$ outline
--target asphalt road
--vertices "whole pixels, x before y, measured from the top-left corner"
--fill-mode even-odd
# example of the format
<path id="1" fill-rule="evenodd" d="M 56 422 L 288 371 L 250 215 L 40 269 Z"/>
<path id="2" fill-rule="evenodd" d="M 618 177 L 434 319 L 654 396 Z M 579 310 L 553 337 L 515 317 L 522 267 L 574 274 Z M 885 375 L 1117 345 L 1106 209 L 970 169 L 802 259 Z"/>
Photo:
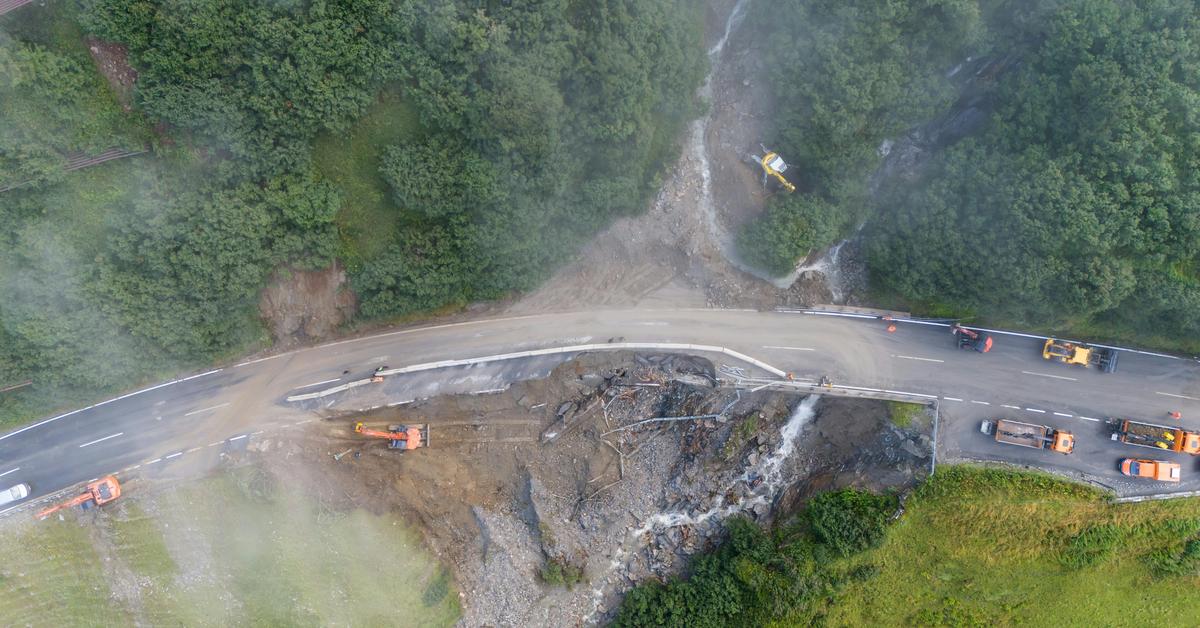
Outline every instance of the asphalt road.
<path id="1" fill-rule="evenodd" d="M 0 437 L 0 489 L 23 481 L 32 485 L 31 499 L 111 472 L 176 463 L 207 449 L 229 447 L 267 431 L 314 419 L 312 408 L 284 402 L 287 396 L 321 389 L 368 376 L 374 369 L 606 341 L 617 336 L 638 343 L 688 343 L 724 346 L 814 382 L 823 375 L 840 384 L 937 395 L 941 407 L 940 459 L 991 459 L 1027 464 L 1104 483 L 1123 495 L 1200 490 L 1200 461 L 1190 457 L 1111 442 L 1105 419 L 1125 417 L 1200 429 L 1200 363 L 1124 352 L 1114 374 L 1042 361 L 1040 339 L 998 335 L 990 354 L 958 350 L 947 328 L 904 323 L 892 334 L 878 321 L 787 313 L 728 310 L 632 310 L 534 315 L 413 328 L 337 342 L 231 366 L 159 386 L 33 424 Z M 550 358 L 415 374 L 391 380 L 374 392 L 380 405 L 441 393 L 489 389 L 545 372 L 554 364 Z M 1006 417 L 1063 428 L 1077 434 L 1076 453 L 1066 456 L 996 443 L 978 431 L 980 419 Z M 1133 456 L 1175 460 L 1183 464 L 1183 482 L 1175 485 L 1125 479 L 1116 471 L 1119 458 Z M 1182 422 L 1167 418 L 1172 409 L 1184 413 Z M 734 360 L 717 357 L 715 361 L 738 365 Z"/>

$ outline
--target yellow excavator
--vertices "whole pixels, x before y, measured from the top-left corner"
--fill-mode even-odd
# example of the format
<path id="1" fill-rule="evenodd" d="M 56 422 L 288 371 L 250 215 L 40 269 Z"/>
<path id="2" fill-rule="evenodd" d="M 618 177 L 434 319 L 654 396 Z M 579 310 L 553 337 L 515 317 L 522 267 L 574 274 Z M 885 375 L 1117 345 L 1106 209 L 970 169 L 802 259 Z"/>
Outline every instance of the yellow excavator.
<path id="1" fill-rule="evenodd" d="M 748 157 L 758 164 L 763 170 L 764 186 L 769 178 L 774 178 L 787 192 L 795 192 L 795 186 L 782 174 L 788 169 L 788 165 L 776 152 L 768 150 L 764 145 L 760 144 L 764 154 L 763 156 L 753 155 Z"/>

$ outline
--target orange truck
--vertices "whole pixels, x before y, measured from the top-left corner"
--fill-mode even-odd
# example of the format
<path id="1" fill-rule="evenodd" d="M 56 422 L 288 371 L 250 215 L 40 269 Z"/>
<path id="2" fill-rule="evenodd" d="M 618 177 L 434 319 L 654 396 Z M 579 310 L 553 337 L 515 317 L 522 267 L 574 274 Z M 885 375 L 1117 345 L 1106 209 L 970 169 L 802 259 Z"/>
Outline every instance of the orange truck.
<path id="1" fill-rule="evenodd" d="M 1177 463 L 1142 459 L 1126 458 L 1121 461 L 1120 466 L 1121 473 L 1127 476 L 1167 482 L 1179 482 L 1181 478 L 1181 466 Z"/>
<path id="2" fill-rule="evenodd" d="M 1115 419 L 1112 423 L 1116 427 L 1110 439 L 1128 444 L 1159 449 L 1174 452 L 1181 452 L 1195 455 L 1200 454 L 1200 433 L 1186 431 L 1175 427 L 1165 426 L 1120 419 Z"/>
<path id="3" fill-rule="evenodd" d="M 1058 453 L 1069 454 L 1073 451 L 1074 437 L 1070 432 L 1061 431 L 1051 427 L 1004 419 L 998 419 L 994 421 L 986 420 L 982 422 L 980 429 L 982 433 L 994 436 L 997 442 L 1010 444 L 1039 449 L 1048 449 Z"/>

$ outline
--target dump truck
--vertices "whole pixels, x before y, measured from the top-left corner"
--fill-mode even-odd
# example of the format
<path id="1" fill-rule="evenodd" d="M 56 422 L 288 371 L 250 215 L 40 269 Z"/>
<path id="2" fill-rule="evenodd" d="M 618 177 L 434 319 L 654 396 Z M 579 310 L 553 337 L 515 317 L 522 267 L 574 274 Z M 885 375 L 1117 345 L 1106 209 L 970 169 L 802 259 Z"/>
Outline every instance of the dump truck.
<path id="1" fill-rule="evenodd" d="M 1057 453 L 1070 454 L 1073 450 L 1074 438 L 1072 433 L 1060 430 L 1047 426 L 1027 423 L 1005 419 L 983 421 L 980 428 L 982 433 L 993 436 L 997 442 L 1005 443 L 1038 449 L 1049 449 Z"/>
<path id="2" fill-rule="evenodd" d="M 366 428 L 363 422 L 355 422 L 354 432 L 367 437 L 384 439 L 388 440 L 388 449 L 394 449 L 402 452 L 428 446 L 429 438 L 428 424 L 404 425 L 389 425 L 386 431 L 377 430 Z"/>
<path id="3" fill-rule="evenodd" d="M 960 349 L 968 349 L 983 353 L 989 352 L 993 344 L 993 339 L 985 332 L 981 330 L 974 330 L 967 328 L 956 323 L 951 326 L 951 333 L 956 337 L 957 345 Z"/>
<path id="4" fill-rule="evenodd" d="M 58 511 L 76 506 L 80 506 L 84 510 L 103 505 L 116 500 L 121 494 L 120 484 L 114 476 L 107 476 L 87 484 L 85 492 L 69 500 L 52 506 L 41 511 L 36 515 L 38 519 L 43 519 Z"/>
<path id="5" fill-rule="evenodd" d="M 1179 482 L 1181 478 L 1181 466 L 1176 463 L 1143 459 L 1125 458 L 1120 463 L 1120 471 L 1123 475 L 1169 482 Z"/>
<path id="6" fill-rule="evenodd" d="M 1042 355 L 1044 359 L 1057 361 L 1067 364 L 1088 367 L 1094 366 L 1103 372 L 1110 373 L 1115 372 L 1119 355 L 1117 350 L 1105 347 L 1089 346 L 1072 342 L 1048 338 L 1044 343 Z"/>
<path id="7" fill-rule="evenodd" d="M 1110 439 L 1132 445 L 1155 448 L 1168 451 L 1188 453 L 1194 455 L 1200 454 L 1200 433 L 1186 431 L 1175 427 L 1156 425 L 1128 420 L 1114 419 L 1111 424 L 1115 427 Z"/>

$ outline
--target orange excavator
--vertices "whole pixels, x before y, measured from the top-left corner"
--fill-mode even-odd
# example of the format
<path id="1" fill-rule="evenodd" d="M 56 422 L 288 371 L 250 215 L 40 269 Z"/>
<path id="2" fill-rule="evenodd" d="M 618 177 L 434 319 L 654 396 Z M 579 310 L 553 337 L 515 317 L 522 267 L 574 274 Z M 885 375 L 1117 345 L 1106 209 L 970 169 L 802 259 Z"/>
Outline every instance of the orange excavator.
<path id="1" fill-rule="evenodd" d="M 86 492 L 69 500 L 42 510 L 36 515 L 38 519 L 43 519 L 60 510 L 80 506 L 85 510 L 95 506 L 100 506 L 116 500 L 121 494 L 121 488 L 115 476 L 107 476 L 86 485 Z"/>
<path id="2" fill-rule="evenodd" d="M 396 449 L 402 452 L 427 446 L 429 437 L 428 424 L 408 425 L 389 425 L 387 431 L 374 430 L 365 427 L 363 422 L 356 422 L 354 429 L 355 433 L 374 438 L 388 439 L 388 449 Z"/>

